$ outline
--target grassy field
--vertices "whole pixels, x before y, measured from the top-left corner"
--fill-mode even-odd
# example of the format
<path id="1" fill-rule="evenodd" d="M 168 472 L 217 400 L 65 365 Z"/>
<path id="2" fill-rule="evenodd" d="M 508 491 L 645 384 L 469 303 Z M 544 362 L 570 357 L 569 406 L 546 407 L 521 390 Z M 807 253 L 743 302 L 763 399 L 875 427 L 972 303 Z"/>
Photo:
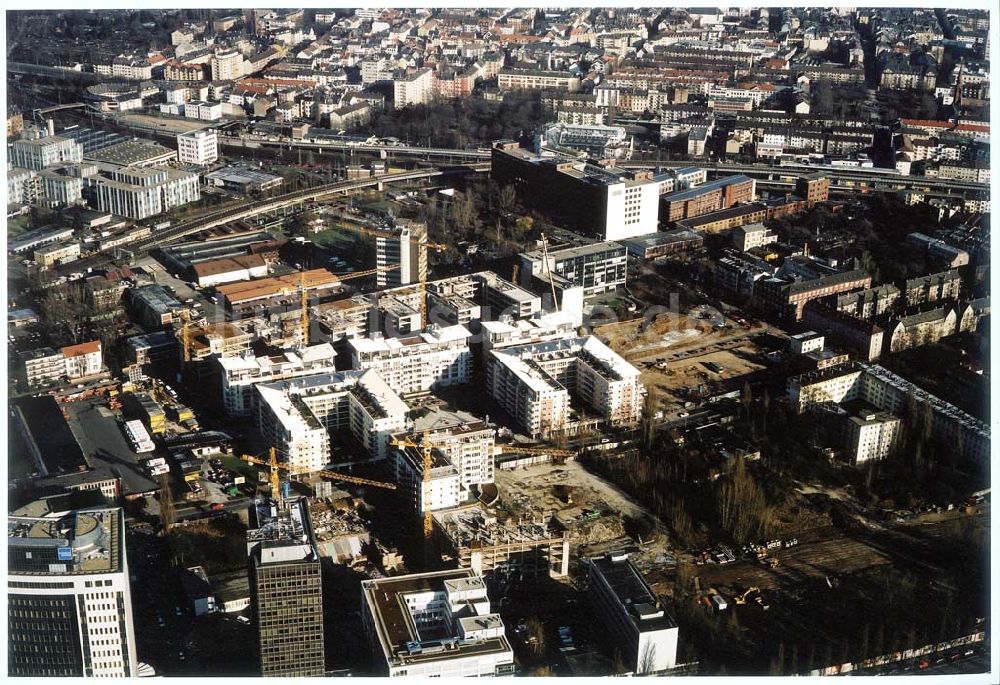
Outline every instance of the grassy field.
<path id="1" fill-rule="evenodd" d="M 7 232 L 8 238 L 12 238 L 24 233 L 29 229 L 30 217 L 23 215 L 7 221 Z"/>

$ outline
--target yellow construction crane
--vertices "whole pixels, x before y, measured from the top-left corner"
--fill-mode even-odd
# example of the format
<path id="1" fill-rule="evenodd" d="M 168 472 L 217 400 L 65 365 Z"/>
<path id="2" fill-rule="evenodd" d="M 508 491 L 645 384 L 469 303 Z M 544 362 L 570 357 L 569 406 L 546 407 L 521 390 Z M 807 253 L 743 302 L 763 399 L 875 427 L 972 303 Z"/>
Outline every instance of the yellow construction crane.
<path id="1" fill-rule="evenodd" d="M 303 347 L 309 346 L 309 324 L 308 301 L 304 268 L 300 273 L 300 296 L 301 300 L 300 304 L 301 308 L 300 314 L 301 320 L 301 325 L 303 340 Z"/>
<path id="2" fill-rule="evenodd" d="M 445 245 L 434 243 L 424 240 L 417 243 L 421 251 L 419 259 L 424 268 L 419 268 L 419 293 L 421 312 L 421 328 L 427 327 L 427 296 L 426 292 L 427 272 L 426 268 L 427 262 L 427 248 L 433 249 L 438 252 L 444 251 L 448 247 Z"/>
<path id="3" fill-rule="evenodd" d="M 430 441 L 428 431 L 424 431 L 419 442 L 406 438 L 392 438 L 389 443 L 400 448 L 412 447 L 418 450 L 422 457 L 422 479 L 425 484 L 429 482 L 432 468 L 432 450 L 436 445 Z M 423 513 L 423 532 L 425 540 L 429 539 L 433 531 L 433 515 L 428 505 Z"/>
<path id="4" fill-rule="evenodd" d="M 449 246 L 428 241 L 425 234 L 417 244 L 420 251 L 418 257 L 420 263 L 418 267 L 419 277 L 419 293 L 421 317 L 421 327 L 425 327 L 427 323 L 426 271 L 427 261 L 427 250 L 431 249 L 440 252 L 446 250 Z M 368 236 L 394 238 L 398 236 L 394 232 L 354 225 L 344 225 L 343 228 Z"/>
<path id="5" fill-rule="evenodd" d="M 181 312 L 182 325 L 181 329 L 181 333 L 183 353 L 183 361 L 186 363 L 190 361 L 191 353 L 191 344 L 189 327 L 191 323 L 190 318 L 190 311 L 184 308 Z"/>
<path id="6" fill-rule="evenodd" d="M 264 460 L 252 455 L 241 455 L 241 460 L 253 464 L 269 467 L 269 481 L 273 496 L 279 501 L 283 500 L 280 488 L 280 471 L 284 469 L 289 475 L 298 474 L 315 474 L 321 477 L 390 490 L 397 490 L 397 484 L 374 480 L 327 470 L 312 471 L 306 468 L 277 462 L 277 449 L 272 447 L 269 451 L 269 460 Z"/>

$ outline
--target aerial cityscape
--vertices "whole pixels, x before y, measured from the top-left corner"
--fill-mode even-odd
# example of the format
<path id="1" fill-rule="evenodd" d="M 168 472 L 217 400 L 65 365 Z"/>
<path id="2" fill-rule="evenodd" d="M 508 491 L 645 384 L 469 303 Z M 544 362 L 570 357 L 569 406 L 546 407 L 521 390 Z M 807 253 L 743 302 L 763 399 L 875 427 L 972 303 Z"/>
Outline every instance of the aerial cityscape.
<path id="1" fill-rule="evenodd" d="M 8 410 L 8 676 L 243 676 L 459 677 L 961 675 L 995 683 L 990 625 L 990 12 L 950 7 L 177 9 L 15 10 L 6 11 Z"/>

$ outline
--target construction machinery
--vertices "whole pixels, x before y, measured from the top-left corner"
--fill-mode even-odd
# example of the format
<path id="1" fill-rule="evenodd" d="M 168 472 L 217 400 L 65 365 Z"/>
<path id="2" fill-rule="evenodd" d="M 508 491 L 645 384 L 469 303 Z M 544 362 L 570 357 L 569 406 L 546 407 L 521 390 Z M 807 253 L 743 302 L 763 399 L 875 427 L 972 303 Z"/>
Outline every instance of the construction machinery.
<path id="1" fill-rule="evenodd" d="M 305 268 L 300 273 L 300 313 L 301 321 L 300 321 L 303 339 L 303 347 L 309 346 L 309 323 L 308 300 L 305 278 Z"/>
<path id="2" fill-rule="evenodd" d="M 760 592 L 760 589 L 757 587 L 749 587 L 743 594 L 734 596 L 734 600 L 735 604 L 741 605 L 745 605 L 749 596 Z"/>
<path id="3" fill-rule="evenodd" d="M 553 279 L 548 258 L 547 247 L 547 240 L 544 233 L 542 233 L 541 238 L 543 254 L 543 260 L 550 285 L 553 302 L 553 306 L 556 312 L 560 311 L 556 294 L 555 283 Z"/>
<path id="4" fill-rule="evenodd" d="M 280 484 L 280 471 L 284 469 L 289 475 L 298 474 L 302 475 L 312 474 L 331 479 L 390 490 L 397 490 L 397 484 L 379 481 L 337 472 L 325 470 L 314 471 L 309 469 L 278 462 L 277 457 L 278 450 L 272 447 L 269 451 L 268 461 L 252 455 L 241 455 L 240 459 L 248 463 L 269 467 L 269 479 L 272 495 L 279 502 L 283 501 Z"/>

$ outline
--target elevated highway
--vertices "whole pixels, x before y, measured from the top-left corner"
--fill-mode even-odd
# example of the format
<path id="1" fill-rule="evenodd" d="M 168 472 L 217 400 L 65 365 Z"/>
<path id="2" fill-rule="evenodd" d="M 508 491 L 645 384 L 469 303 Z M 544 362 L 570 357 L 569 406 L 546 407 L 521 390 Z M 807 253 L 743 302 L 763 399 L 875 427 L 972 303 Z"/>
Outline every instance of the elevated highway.
<path id="1" fill-rule="evenodd" d="M 372 178 L 337 182 L 297 191 L 255 202 L 242 206 L 211 213 L 156 232 L 151 237 L 121 246 L 132 252 L 143 252 L 195 233 L 229 223 L 309 202 L 317 201 L 338 194 L 346 194 L 373 187 L 380 189 L 389 184 L 435 178 L 460 174 L 488 172 L 489 163 L 481 163 L 446 169 L 424 169 L 393 173 Z M 107 250 L 58 267 L 59 272 L 65 274 L 106 265 L 112 260 L 114 250 Z"/>

